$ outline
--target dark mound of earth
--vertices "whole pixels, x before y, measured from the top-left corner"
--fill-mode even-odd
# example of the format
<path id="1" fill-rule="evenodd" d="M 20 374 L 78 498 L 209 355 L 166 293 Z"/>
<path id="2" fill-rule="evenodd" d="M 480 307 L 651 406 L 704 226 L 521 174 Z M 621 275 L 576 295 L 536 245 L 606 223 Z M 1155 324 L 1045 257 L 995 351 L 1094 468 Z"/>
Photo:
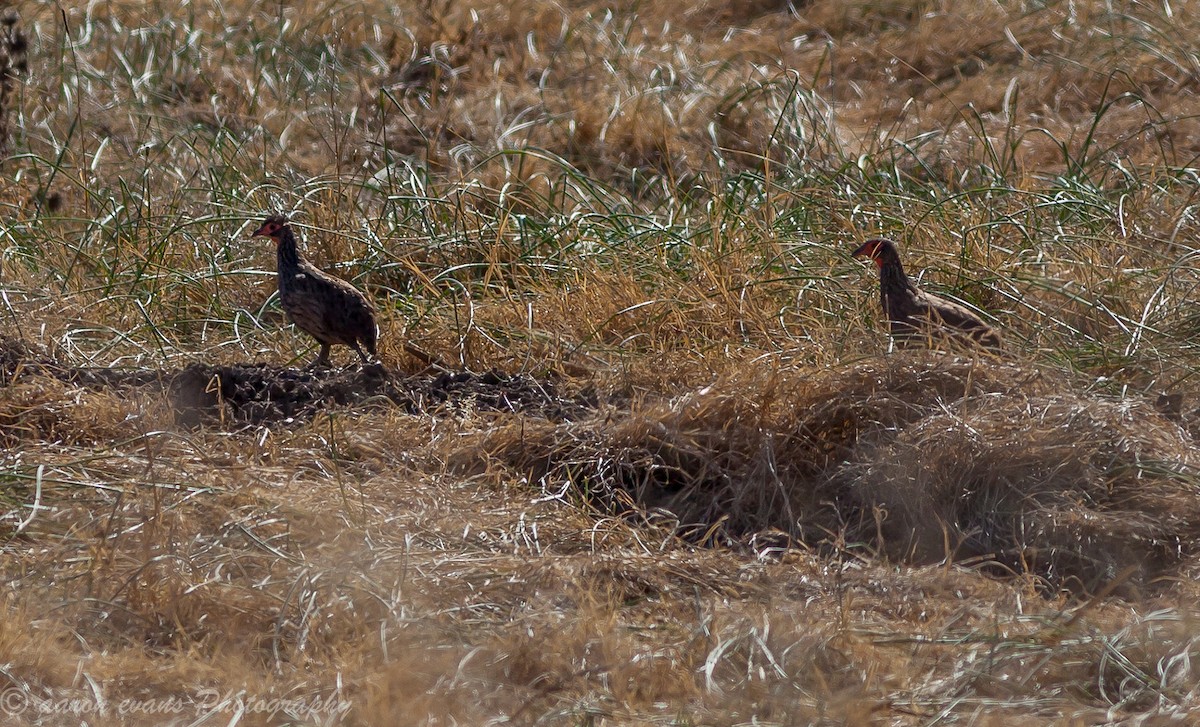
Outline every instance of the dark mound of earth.
<path id="1" fill-rule="evenodd" d="M 497 372 L 444 372 L 432 375 L 397 376 L 378 364 L 344 369 L 299 369 L 274 367 L 261 364 L 224 366 L 192 364 L 171 377 L 168 386 L 180 423 L 195 424 L 223 413 L 248 424 L 305 419 L 330 406 L 371 405 L 399 406 L 411 414 L 457 406 L 489 411 L 521 412 L 553 420 L 572 419 L 595 406 L 582 397 L 565 398 L 559 395 L 553 381 L 536 379 L 528 375 Z"/>
<path id="2" fill-rule="evenodd" d="M 402 407 L 408 414 L 454 408 L 523 413 L 551 420 L 572 420 L 593 409 L 596 402 L 586 395 L 560 396 L 554 377 L 537 378 L 526 374 L 510 374 L 498 371 L 478 373 L 468 371 L 427 373 L 406 376 L 392 372 L 377 364 L 344 368 L 296 369 L 263 364 L 213 365 L 194 363 L 177 370 L 133 368 L 72 367 L 34 353 L 15 339 L 0 338 L 0 384 L 7 384 L 19 377 L 34 375 L 48 376 L 89 388 L 122 388 L 160 387 L 169 394 L 179 423 L 189 427 L 207 422 L 233 424 L 266 424 L 305 420 L 330 407 L 374 405 Z"/>

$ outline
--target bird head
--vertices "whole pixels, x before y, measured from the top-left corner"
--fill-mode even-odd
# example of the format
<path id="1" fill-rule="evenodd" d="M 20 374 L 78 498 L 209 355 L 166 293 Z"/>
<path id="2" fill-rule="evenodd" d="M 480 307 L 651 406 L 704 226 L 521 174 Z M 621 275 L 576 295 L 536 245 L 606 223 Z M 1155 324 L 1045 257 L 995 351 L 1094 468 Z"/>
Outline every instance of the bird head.
<path id="1" fill-rule="evenodd" d="M 288 226 L 288 218 L 280 213 L 267 217 L 260 227 L 251 236 L 263 236 L 273 238 L 278 242 L 281 231 Z"/>
<path id="2" fill-rule="evenodd" d="M 898 262 L 899 256 L 893 241 L 885 238 L 875 238 L 866 241 L 851 254 L 855 258 L 866 257 L 872 260 L 881 269 L 885 263 Z"/>

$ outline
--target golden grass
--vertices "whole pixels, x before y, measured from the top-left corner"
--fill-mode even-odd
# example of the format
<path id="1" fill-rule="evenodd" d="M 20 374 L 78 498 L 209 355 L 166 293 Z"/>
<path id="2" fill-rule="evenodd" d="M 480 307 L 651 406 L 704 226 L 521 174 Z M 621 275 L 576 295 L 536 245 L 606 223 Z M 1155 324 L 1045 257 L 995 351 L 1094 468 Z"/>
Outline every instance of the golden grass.
<path id="1" fill-rule="evenodd" d="M 1196 710 L 1197 478 L 1195 203 L 1197 142 L 1196 9 L 1181 3 L 688 2 L 672 5 L 580 2 L 136 2 L 18 4 L 29 72 L 0 100 L 9 142 L 0 165 L 2 362 L 0 709 L 11 724 L 1084 724 L 1186 720 Z M 85 386 L 28 363 L 160 369 L 308 360 L 310 341 L 287 327 L 273 299 L 273 252 L 246 234 L 266 211 L 294 212 L 313 262 L 364 287 L 382 309 L 382 356 L 391 369 L 418 374 L 405 340 L 457 367 L 522 373 L 572 401 L 564 412 L 491 406 L 469 391 L 400 408 L 382 400 L 250 425 L 233 417 L 187 426 L 156 386 Z M 881 232 L 900 238 L 908 270 L 927 288 L 968 303 L 1005 331 L 1002 357 L 890 349 L 878 322 L 876 277 L 847 257 L 858 239 Z M 1161 393 L 1183 397 L 1180 411 L 1163 415 L 1151 406 Z"/>

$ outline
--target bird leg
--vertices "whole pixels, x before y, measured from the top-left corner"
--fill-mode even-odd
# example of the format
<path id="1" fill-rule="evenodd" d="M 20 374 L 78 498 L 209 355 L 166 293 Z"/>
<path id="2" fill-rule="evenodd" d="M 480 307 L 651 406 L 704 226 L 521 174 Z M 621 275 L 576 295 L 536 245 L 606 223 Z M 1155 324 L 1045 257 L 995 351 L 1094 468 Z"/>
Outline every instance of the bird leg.
<path id="1" fill-rule="evenodd" d="M 328 367 L 331 348 L 331 345 L 327 343 L 321 343 L 321 348 L 318 358 L 311 363 L 306 368 L 310 368 Z"/>
<path id="2" fill-rule="evenodd" d="M 363 350 L 358 342 L 359 341 L 354 341 L 352 345 L 354 349 L 360 357 L 363 364 L 367 364 L 370 363 L 370 359 Z"/>

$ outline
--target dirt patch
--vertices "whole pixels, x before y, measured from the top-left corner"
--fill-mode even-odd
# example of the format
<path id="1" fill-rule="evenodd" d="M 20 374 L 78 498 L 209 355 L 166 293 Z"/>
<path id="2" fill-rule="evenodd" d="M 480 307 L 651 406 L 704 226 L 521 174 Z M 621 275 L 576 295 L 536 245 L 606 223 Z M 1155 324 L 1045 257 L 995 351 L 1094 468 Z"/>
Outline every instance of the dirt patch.
<path id="1" fill-rule="evenodd" d="M 328 407 L 377 403 L 386 406 L 399 406 L 411 414 L 456 406 L 503 412 L 520 412 L 557 421 L 577 417 L 591 406 L 585 397 L 563 397 L 553 381 L 499 372 L 444 372 L 430 375 L 398 376 L 377 365 L 339 369 L 304 370 L 258 365 L 213 366 L 194 363 L 171 377 L 168 388 L 180 423 L 194 424 L 224 416 L 246 423 L 285 422 L 307 418 Z"/>
<path id="2" fill-rule="evenodd" d="M 17 340 L 0 338 L 0 383 L 7 384 L 20 376 L 41 375 L 90 388 L 126 388 L 159 387 L 169 395 L 179 424 L 189 427 L 205 423 L 234 425 L 287 423 L 306 420 L 327 408 L 364 405 L 394 406 L 415 413 L 458 407 L 490 411 L 521 413 L 557 421 L 578 418 L 596 405 L 588 395 L 562 395 L 556 380 L 502 372 L 441 372 L 404 376 L 377 365 L 344 368 L 298 369 L 259 364 L 218 366 L 196 363 L 174 370 L 73 367 L 34 353 Z"/>

